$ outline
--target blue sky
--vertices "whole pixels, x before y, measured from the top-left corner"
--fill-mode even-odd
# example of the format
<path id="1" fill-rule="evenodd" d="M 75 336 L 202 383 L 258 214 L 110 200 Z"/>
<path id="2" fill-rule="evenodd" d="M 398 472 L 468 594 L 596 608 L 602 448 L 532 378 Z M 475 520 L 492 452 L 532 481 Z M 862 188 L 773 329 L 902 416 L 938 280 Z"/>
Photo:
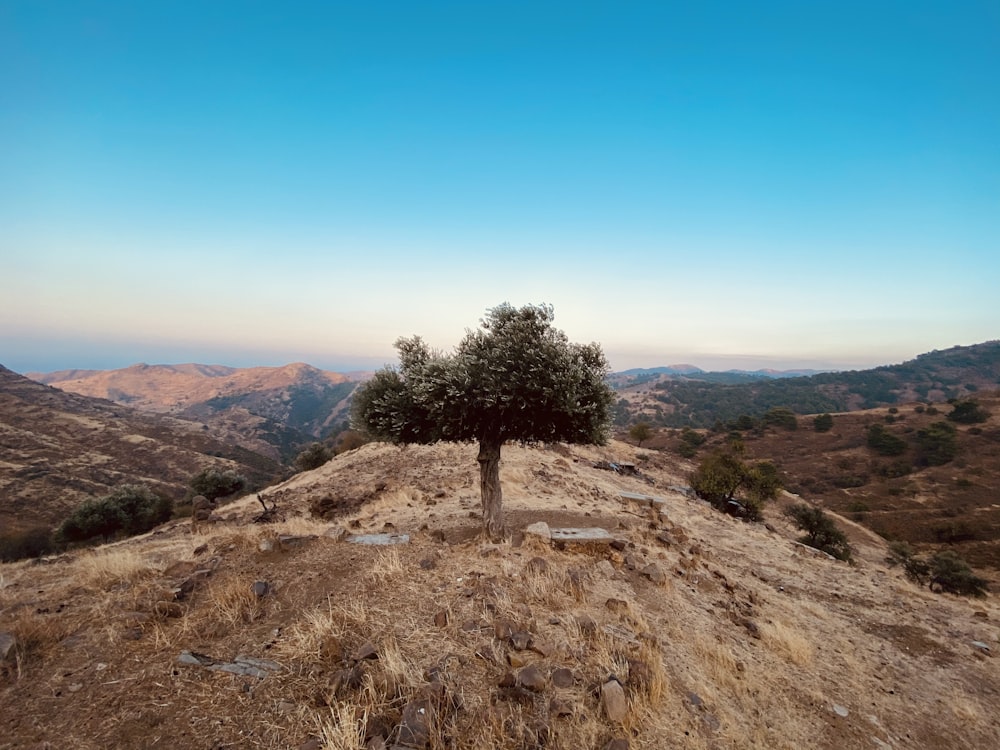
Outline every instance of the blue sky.
<path id="1" fill-rule="evenodd" d="M 901 361 L 928 350 L 1000 338 L 1000 7 L 994 2 L 629 2 L 109 3 L 0 0 L 0 363 L 19 371 L 189 361 L 244 365 L 303 361 L 337 370 L 368 368 L 392 359 L 395 338 L 416 333 L 447 349 L 495 303 L 549 302 L 571 340 L 600 342 L 615 369 L 689 362 L 708 368 L 805 366 L 847 368 Z"/>

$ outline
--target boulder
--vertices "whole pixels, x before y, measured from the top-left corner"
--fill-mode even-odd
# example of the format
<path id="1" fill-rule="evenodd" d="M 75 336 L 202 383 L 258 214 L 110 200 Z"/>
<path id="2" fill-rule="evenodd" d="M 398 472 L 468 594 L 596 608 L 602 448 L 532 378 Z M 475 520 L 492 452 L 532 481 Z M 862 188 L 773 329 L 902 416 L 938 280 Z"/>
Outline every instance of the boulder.
<path id="1" fill-rule="evenodd" d="M 624 722 L 628 713 L 628 702 L 621 684 L 615 679 L 610 679 L 602 685 L 600 692 L 602 709 L 609 721 L 618 724 Z"/>

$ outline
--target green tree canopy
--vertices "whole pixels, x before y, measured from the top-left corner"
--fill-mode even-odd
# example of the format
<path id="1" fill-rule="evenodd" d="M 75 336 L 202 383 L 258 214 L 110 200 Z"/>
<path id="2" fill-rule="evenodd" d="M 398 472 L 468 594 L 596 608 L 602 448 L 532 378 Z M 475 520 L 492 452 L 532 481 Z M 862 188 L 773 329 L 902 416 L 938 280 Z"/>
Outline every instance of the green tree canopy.
<path id="1" fill-rule="evenodd" d="M 652 436 L 653 432 L 652 426 L 648 422 L 640 421 L 633 425 L 629 430 L 629 436 L 637 442 L 637 446 L 641 447 L 642 443 L 647 440 Z"/>
<path id="2" fill-rule="evenodd" d="M 746 517 L 751 520 L 760 520 L 763 503 L 775 498 L 782 487 L 776 465 L 769 461 L 749 463 L 740 458 L 739 449 L 727 451 L 717 451 L 703 459 L 689 478 L 693 489 L 697 495 L 719 509 L 728 511 L 730 502 L 739 502 Z"/>
<path id="3" fill-rule="evenodd" d="M 544 305 L 515 308 L 506 303 L 489 310 L 478 331 L 468 331 L 452 355 L 431 350 L 420 337 L 402 338 L 395 343 L 401 361 L 398 368 L 386 367 L 354 393 L 353 424 L 379 439 L 397 443 L 431 443 L 441 441 L 478 441 L 484 530 L 494 540 L 504 536 L 499 465 L 501 446 L 506 442 L 605 443 L 614 392 L 603 382 L 609 368 L 599 344 L 571 344 L 563 332 L 553 328 L 553 307 Z"/>
<path id="4" fill-rule="evenodd" d="M 798 528 L 807 533 L 799 540 L 803 543 L 825 552 L 838 559 L 847 561 L 851 559 L 852 549 L 844 532 L 839 529 L 831 518 L 819 507 L 803 503 L 799 503 L 788 507 L 785 512 L 796 524 Z"/>

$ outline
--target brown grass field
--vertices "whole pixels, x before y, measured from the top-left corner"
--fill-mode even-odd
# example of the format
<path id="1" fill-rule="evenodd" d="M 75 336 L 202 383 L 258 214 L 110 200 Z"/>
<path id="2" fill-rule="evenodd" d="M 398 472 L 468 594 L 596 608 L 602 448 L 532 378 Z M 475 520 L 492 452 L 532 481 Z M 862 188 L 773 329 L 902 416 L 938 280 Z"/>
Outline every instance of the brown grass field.
<path id="1" fill-rule="evenodd" d="M 771 529 L 726 517 L 677 490 L 691 465 L 669 455 L 614 442 L 603 448 L 505 446 L 502 471 L 508 527 L 514 532 L 542 519 L 553 527 L 603 527 L 624 544 L 554 545 L 531 536 L 494 546 L 479 538 L 478 468 L 473 445 L 364 446 L 262 493 L 286 514 L 282 524 L 253 524 L 261 506 L 251 496 L 221 509 L 218 521 L 196 534 L 179 521 L 141 537 L 44 561 L 0 565 L 0 632 L 14 636 L 0 676 L 0 748 L 374 748 L 406 745 L 431 748 L 602 748 L 616 738 L 635 748 L 1000 748 L 1000 674 L 994 658 L 1000 646 L 1000 609 L 993 598 L 966 600 L 918 588 L 885 564 L 886 542 L 854 522 L 844 522 L 856 548 L 856 566 L 836 562 L 793 543 L 796 533 L 776 510 L 766 512 Z M 228 663 L 244 657 L 263 661 L 259 677 L 178 662 L 183 651 Z M 341 538 L 343 533 L 409 533 L 409 545 L 359 546 Z M 612 719 L 601 705 L 601 688 L 613 676 L 623 687 L 625 711 Z M 640 477 L 596 469 L 594 461 L 636 462 Z M 661 512 L 621 498 L 623 491 L 663 497 Z M 643 573 L 651 563 L 666 575 L 659 583 Z M 310 506 L 325 509 L 326 520 L 310 517 Z M 267 582 L 267 592 L 254 593 L 254 582 Z"/>

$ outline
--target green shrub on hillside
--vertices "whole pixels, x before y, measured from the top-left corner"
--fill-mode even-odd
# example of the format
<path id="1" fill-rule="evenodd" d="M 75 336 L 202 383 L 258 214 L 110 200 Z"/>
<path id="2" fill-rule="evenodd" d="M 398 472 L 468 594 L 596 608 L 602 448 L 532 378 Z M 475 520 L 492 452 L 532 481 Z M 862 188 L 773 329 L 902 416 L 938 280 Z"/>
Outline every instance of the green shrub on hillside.
<path id="1" fill-rule="evenodd" d="M 747 463 L 740 458 L 737 451 L 718 451 L 704 459 L 690 476 L 690 485 L 697 495 L 720 510 L 752 520 L 760 520 L 762 507 L 765 502 L 776 497 L 781 488 L 781 483 L 776 466 L 770 461 Z"/>
<path id="2" fill-rule="evenodd" d="M 901 564 L 907 576 L 912 580 L 922 585 L 926 584 L 931 590 L 953 593 L 966 596 L 983 597 L 988 590 L 987 582 L 974 574 L 968 564 L 954 550 L 944 550 L 935 554 L 928 559 L 917 555 L 911 546 L 904 542 L 894 542 L 890 547 L 890 554 L 888 560 L 891 564 Z"/>
<path id="3" fill-rule="evenodd" d="M 220 469 L 212 467 L 203 470 L 191 478 L 189 485 L 193 495 L 202 495 L 211 501 L 232 495 L 244 489 L 247 484 L 246 478 L 232 469 Z"/>
<path id="4" fill-rule="evenodd" d="M 900 455 L 906 451 L 907 447 L 906 441 L 900 438 L 889 431 L 881 424 L 873 424 L 868 428 L 867 435 L 867 446 L 882 456 L 893 456 Z"/>
<path id="5" fill-rule="evenodd" d="M 821 508 L 803 503 L 790 506 L 785 512 L 796 524 L 798 528 L 807 534 L 798 541 L 825 552 L 839 560 L 850 561 L 852 554 L 852 549 L 844 532 L 837 528 L 834 522 Z"/>
<path id="6" fill-rule="evenodd" d="M 981 407 L 978 402 L 972 399 L 968 399 L 954 403 L 953 410 L 946 416 L 949 420 L 963 424 L 974 424 L 984 422 L 989 418 L 990 413 Z"/>
<path id="7" fill-rule="evenodd" d="M 763 419 L 764 424 L 771 426 L 780 427 L 791 430 L 797 429 L 797 419 L 795 414 L 791 409 L 784 407 L 773 407 L 764 414 Z"/>
<path id="8" fill-rule="evenodd" d="M 936 421 L 925 428 L 918 430 L 916 436 L 918 464 L 926 466 L 936 466 L 945 464 L 954 459 L 957 454 L 956 429 L 953 425 L 943 421 Z"/>
<path id="9" fill-rule="evenodd" d="M 653 433 L 652 427 L 648 422 L 640 421 L 630 427 L 628 435 L 637 442 L 637 447 L 641 447 L 642 443 L 652 437 Z"/>
<path id="10" fill-rule="evenodd" d="M 318 468 L 326 463 L 332 458 L 333 454 L 331 450 L 319 442 L 314 442 L 296 456 L 294 463 L 295 467 L 300 471 L 309 471 Z"/>
<path id="11" fill-rule="evenodd" d="M 148 531 L 171 517 L 173 506 L 172 500 L 157 495 L 144 485 L 124 485 L 104 497 L 85 501 L 59 525 L 54 535 L 56 542 L 63 544 L 88 541 L 96 539 L 108 540 L 119 535 L 130 536 Z"/>
<path id="12" fill-rule="evenodd" d="M 817 416 L 813 419 L 813 427 L 816 432 L 826 432 L 832 429 L 834 422 L 832 415 L 828 413 L 824 413 Z"/>

